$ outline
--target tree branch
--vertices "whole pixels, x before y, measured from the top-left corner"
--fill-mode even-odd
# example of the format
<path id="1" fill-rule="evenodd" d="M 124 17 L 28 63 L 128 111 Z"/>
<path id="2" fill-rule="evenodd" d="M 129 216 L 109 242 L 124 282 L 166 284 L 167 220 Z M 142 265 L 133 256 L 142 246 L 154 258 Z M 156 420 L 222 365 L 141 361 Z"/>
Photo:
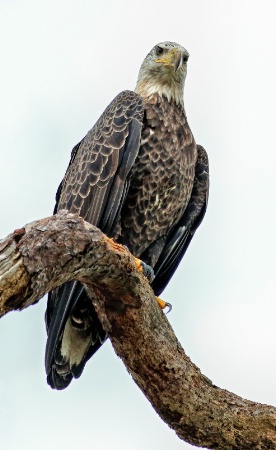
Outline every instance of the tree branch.
<path id="1" fill-rule="evenodd" d="M 117 354 L 123 361 L 134 380 L 144 393 L 160 416 L 177 434 L 180 438 L 194 445 L 222 449 L 276 449 L 276 408 L 246 400 L 213 385 L 188 358 L 177 339 L 166 317 L 158 306 L 148 282 L 136 268 L 135 259 L 124 247 L 115 243 L 98 230 L 77 216 L 62 211 L 55 216 L 31 223 L 11 234 L 0 242 L 0 317 L 12 310 L 25 308 L 35 303 L 48 291 L 71 279 L 78 279 L 85 285 L 99 316 Z"/>

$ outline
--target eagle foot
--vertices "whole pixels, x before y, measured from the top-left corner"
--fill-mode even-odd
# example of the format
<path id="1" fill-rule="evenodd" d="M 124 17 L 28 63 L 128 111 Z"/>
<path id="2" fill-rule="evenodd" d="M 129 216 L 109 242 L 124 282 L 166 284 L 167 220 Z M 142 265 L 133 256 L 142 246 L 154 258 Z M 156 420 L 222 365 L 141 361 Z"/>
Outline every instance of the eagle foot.
<path id="1" fill-rule="evenodd" d="M 155 277 L 153 268 L 149 265 L 145 263 L 141 260 L 137 258 L 135 258 L 136 266 L 139 271 L 143 273 L 143 274 L 148 280 L 150 284 L 154 279 L 154 277 Z"/>
<path id="2" fill-rule="evenodd" d="M 158 297 L 157 296 L 155 297 L 157 301 L 159 306 L 160 306 L 160 308 L 164 310 L 166 308 L 168 308 L 168 311 L 166 311 L 166 315 L 167 314 L 172 310 L 172 306 L 171 304 L 164 301 Z"/>

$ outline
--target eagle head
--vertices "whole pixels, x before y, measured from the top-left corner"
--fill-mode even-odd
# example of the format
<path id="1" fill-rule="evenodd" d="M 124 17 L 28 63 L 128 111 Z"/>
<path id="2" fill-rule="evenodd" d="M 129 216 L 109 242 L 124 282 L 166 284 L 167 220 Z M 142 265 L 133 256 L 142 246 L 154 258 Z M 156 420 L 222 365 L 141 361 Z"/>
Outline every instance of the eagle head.
<path id="1" fill-rule="evenodd" d="M 170 103 L 172 101 L 179 105 L 183 105 L 183 96 L 184 84 L 187 72 L 187 63 L 189 56 L 189 54 L 185 48 L 176 43 L 165 41 L 154 46 L 152 50 L 148 53 L 141 66 L 135 91 L 145 98 L 149 97 L 155 94 L 166 97 Z"/>

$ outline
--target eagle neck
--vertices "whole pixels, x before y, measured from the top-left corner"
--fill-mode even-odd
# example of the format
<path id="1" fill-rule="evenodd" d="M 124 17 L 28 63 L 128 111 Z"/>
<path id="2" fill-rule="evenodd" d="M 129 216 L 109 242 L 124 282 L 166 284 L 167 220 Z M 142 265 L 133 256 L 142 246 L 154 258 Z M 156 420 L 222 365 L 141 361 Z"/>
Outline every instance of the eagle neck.
<path id="1" fill-rule="evenodd" d="M 187 122 L 187 118 L 184 106 L 184 100 L 181 104 L 177 104 L 173 99 L 168 100 L 168 98 L 164 95 L 160 95 L 156 93 L 150 95 L 142 98 L 145 105 L 156 105 L 165 106 L 166 104 L 171 106 L 172 107 L 176 110 L 178 110 L 180 115 L 183 115 L 183 117 Z"/>
<path id="2" fill-rule="evenodd" d="M 147 80 L 143 79 L 139 79 L 135 88 L 135 92 L 136 92 L 142 96 L 142 98 L 150 98 L 156 95 L 162 98 L 166 98 L 169 102 L 173 102 L 177 105 L 184 107 L 184 103 L 183 94 L 184 85 L 181 85 L 172 81 L 169 85 L 166 79 L 166 82 L 161 83 L 160 80 L 157 83 L 154 79 L 152 80 Z"/>

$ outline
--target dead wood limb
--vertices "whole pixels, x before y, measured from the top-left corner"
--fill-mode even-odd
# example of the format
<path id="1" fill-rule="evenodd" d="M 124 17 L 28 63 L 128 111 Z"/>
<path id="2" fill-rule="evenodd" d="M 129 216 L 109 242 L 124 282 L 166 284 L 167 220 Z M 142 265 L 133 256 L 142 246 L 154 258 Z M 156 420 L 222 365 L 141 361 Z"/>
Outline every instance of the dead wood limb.
<path id="1" fill-rule="evenodd" d="M 134 258 L 126 249 L 107 238 L 96 228 L 88 224 L 78 217 L 63 211 L 55 216 L 31 223 L 19 229 L 0 242 L 0 316 L 16 309 L 22 309 L 37 302 L 46 292 L 71 279 L 77 279 L 85 284 L 117 354 L 123 361 L 135 381 L 164 421 L 173 428 L 181 439 L 198 446 L 221 449 L 276 449 L 276 408 L 246 400 L 213 385 L 188 358 L 177 339 L 166 317 L 157 305 L 152 291 L 146 279 L 137 271 Z"/>

